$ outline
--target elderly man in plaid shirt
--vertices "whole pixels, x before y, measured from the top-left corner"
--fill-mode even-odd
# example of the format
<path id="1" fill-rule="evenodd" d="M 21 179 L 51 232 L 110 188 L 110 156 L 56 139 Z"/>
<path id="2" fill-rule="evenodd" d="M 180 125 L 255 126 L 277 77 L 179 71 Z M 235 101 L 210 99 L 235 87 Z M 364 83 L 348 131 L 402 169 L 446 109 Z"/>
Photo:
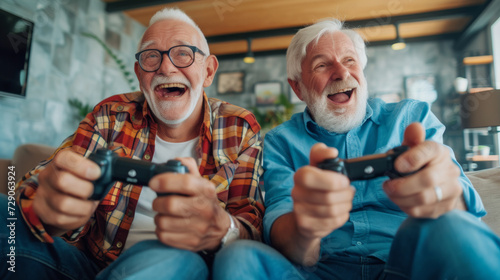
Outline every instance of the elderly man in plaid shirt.
<path id="1" fill-rule="evenodd" d="M 20 222 L 17 230 L 16 273 L 9 273 L 3 268 L 1 278 L 28 279 L 92 279 L 132 278 L 139 279 L 155 278 L 201 279 L 209 277 L 214 254 L 237 239 L 260 240 L 264 208 L 260 201 L 258 185 L 262 171 L 261 164 L 262 141 L 259 133 L 260 127 L 253 115 L 245 109 L 206 96 L 202 88 L 211 85 L 218 66 L 217 58 L 210 54 L 206 39 L 196 24 L 182 10 L 164 9 L 153 17 L 139 44 L 135 69 L 142 91 L 109 97 L 97 105 L 80 124 L 75 133 L 66 139 L 54 154 L 26 175 L 17 187 L 16 200 Z M 108 148 L 122 157 L 162 163 L 175 158 L 180 160 L 189 170 L 188 174 L 164 173 L 151 178 L 147 187 L 116 182 L 101 202 L 87 199 L 93 192 L 93 183 L 101 174 L 100 167 L 86 157 L 100 148 Z M 6 254 L 2 252 L 2 266 L 6 266 Z M 6 244 L 6 235 L 2 234 L 2 245 Z M 158 196 L 161 192 L 175 195 Z M 6 199 L 2 196 L 2 203 L 6 205 Z"/>

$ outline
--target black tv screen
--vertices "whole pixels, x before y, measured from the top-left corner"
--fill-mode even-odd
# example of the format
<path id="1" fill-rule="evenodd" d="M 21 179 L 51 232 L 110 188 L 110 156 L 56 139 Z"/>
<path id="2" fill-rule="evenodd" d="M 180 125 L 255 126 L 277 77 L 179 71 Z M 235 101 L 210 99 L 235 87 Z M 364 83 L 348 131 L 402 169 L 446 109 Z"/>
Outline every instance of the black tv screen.
<path id="1" fill-rule="evenodd" d="M 0 10 L 0 95 L 14 96 L 19 97 L 25 97 L 26 93 L 28 76 L 28 70 L 34 23 L 28 20 L 1 9 Z"/>

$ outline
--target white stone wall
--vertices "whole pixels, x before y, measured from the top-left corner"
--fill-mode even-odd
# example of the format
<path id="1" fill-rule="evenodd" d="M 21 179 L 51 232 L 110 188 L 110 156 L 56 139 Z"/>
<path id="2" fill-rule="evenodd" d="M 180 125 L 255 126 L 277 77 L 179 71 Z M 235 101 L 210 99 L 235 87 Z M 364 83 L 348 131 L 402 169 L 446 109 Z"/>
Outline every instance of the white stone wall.
<path id="1" fill-rule="evenodd" d="M 134 78 L 133 86 L 138 87 L 133 70 L 137 43 L 146 28 L 121 13 L 106 14 L 103 1 L 97 0 L 1 0 L 0 8 L 35 22 L 28 78 L 26 98 L 0 97 L 0 116 L 2 120 L 0 138 L 0 158 L 10 158 L 18 145 L 25 143 L 40 143 L 57 147 L 65 138 L 73 133 L 80 120 L 73 116 L 73 110 L 68 104 L 68 99 L 77 98 L 86 103 L 94 105 L 104 98 L 119 93 L 131 91 L 131 87 L 127 82 L 114 61 L 110 59 L 104 50 L 94 39 L 80 35 L 84 32 L 93 33 L 107 44 L 118 57 L 122 59 Z"/>

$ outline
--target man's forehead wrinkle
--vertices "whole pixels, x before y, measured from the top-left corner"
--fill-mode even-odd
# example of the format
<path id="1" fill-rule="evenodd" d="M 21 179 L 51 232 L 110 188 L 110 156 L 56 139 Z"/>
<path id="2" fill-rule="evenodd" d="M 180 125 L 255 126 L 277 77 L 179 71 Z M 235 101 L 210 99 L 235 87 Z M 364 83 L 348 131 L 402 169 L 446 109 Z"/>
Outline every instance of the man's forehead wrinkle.
<path id="1" fill-rule="evenodd" d="M 319 42 L 315 44 L 312 42 L 307 46 L 306 51 L 307 55 L 309 55 L 310 59 L 313 60 L 324 57 L 328 56 L 328 53 L 337 53 L 343 56 L 353 56 L 358 55 L 353 45 L 338 39 L 331 38 L 330 41 L 333 42 L 332 46 L 326 48 L 323 43 Z"/>
<path id="2" fill-rule="evenodd" d="M 174 19 L 165 19 L 156 22 L 147 29 L 143 38 L 144 42 L 145 43 L 141 44 L 142 49 L 149 46 L 156 44 L 164 44 L 165 42 L 172 43 L 170 47 L 176 45 L 191 45 L 199 47 L 200 38 L 198 34 L 194 28 L 190 25 L 182 21 Z"/>
<path id="3" fill-rule="evenodd" d="M 147 49 L 149 47 L 158 43 L 154 40 L 149 40 L 141 44 L 141 50 Z M 172 47 L 173 46 L 178 45 L 196 45 L 192 43 L 184 40 L 172 40 L 174 41 L 169 41 L 173 43 Z M 160 49 L 158 46 L 155 48 Z"/>
<path id="4" fill-rule="evenodd" d="M 141 44 L 140 50 L 144 50 L 145 49 L 149 46 L 155 43 L 153 42 L 155 41 L 150 40 L 148 41 L 146 41 Z"/>

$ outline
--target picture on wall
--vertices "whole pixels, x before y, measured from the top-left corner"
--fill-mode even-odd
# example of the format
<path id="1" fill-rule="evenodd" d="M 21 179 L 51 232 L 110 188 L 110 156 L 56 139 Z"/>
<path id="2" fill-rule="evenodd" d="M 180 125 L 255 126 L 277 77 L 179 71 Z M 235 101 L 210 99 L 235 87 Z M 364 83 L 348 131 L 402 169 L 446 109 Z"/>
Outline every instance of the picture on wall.
<path id="1" fill-rule="evenodd" d="M 219 73 L 217 81 L 217 94 L 221 95 L 233 93 L 242 93 L 244 90 L 244 81 L 245 73 L 241 71 L 237 71 L 233 72 L 227 72 Z"/>
<path id="2" fill-rule="evenodd" d="M 414 75 L 405 77 L 405 89 L 406 97 L 409 98 L 418 100 L 430 103 L 430 104 L 436 100 L 438 95 L 436 87 L 436 76 L 432 74 L 422 74 L 418 75 Z"/>
<path id="3" fill-rule="evenodd" d="M 279 97 L 282 92 L 282 83 L 277 81 L 272 81 L 270 82 L 262 82 L 254 84 L 254 90 L 256 97 L 256 105 L 273 105 L 277 101 Z"/>

